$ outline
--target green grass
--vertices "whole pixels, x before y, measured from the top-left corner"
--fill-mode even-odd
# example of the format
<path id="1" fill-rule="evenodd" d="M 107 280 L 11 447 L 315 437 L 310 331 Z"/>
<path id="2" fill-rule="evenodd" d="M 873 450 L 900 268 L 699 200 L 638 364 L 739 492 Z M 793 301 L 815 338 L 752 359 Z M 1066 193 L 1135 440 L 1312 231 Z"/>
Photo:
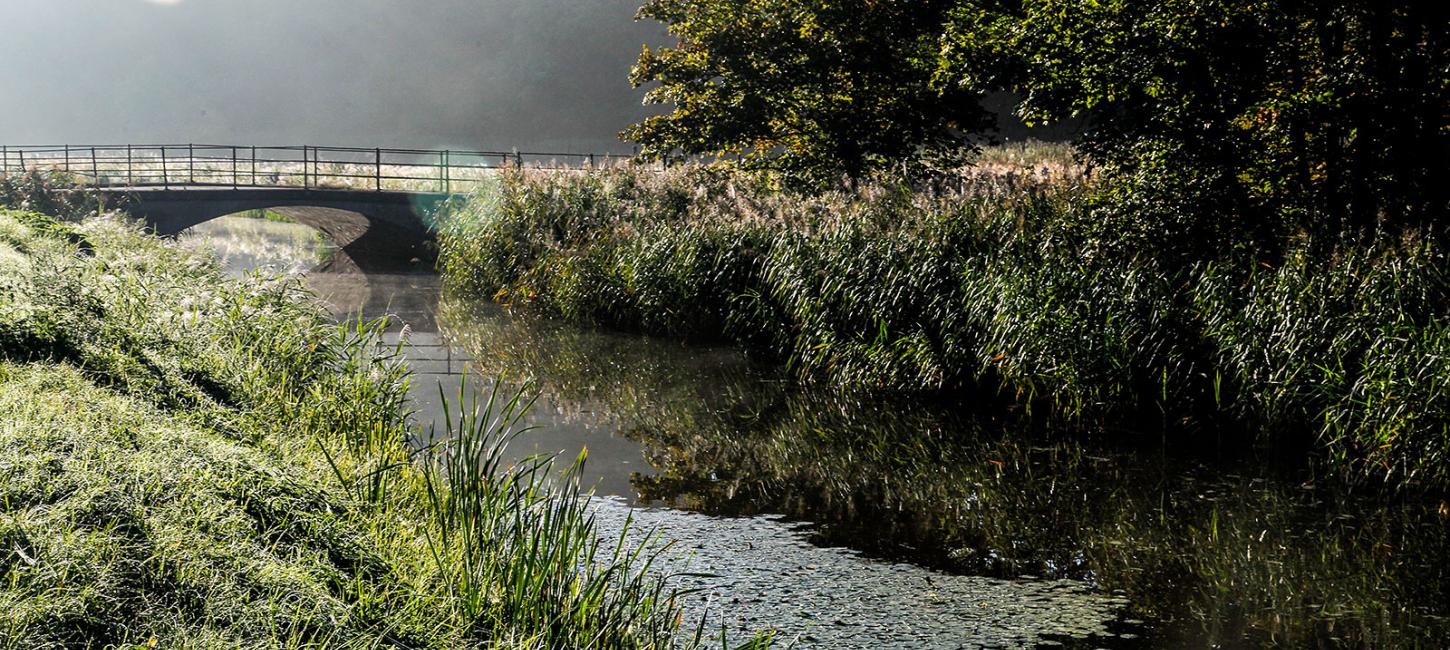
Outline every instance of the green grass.
<path id="1" fill-rule="evenodd" d="M 554 471 L 545 459 L 510 466 L 499 462 L 499 446 L 513 434 L 514 417 L 525 404 L 508 400 L 476 405 L 453 401 L 461 416 L 436 445 L 420 451 L 408 442 L 406 369 L 379 342 L 379 324 L 335 325 L 297 281 L 269 276 L 229 281 L 203 255 L 142 234 L 136 226 L 110 217 L 59 220 L 31 213 L 0 211 L 0 648 L 81 647 L 538 647 L 659 648 L 682 644 L 673 593 L 648 568 L 651 549 L 624 556 L 595 531 L 572 470 Z"/>
<path id="2" fill-rule="evenodd" d="M 257 209 L 241 212 L 234 216 L 244 218 L 284 223 L 294 224 L 298 222 L 291 217 L 275 210 L 267 209 Z"/>
<path id="3" fill-rule="evenodd" d="M 988 168 L 943 188 L 908 187 L 885 180 L 805 197 L 777 192 L 767 178 L 730 176 L 708 168 L 685 166 L 658 174 L 622 167 L 582 173 L 502 173 L 498 186 L 446 217 L 440 237 L 440 265 L 454 291 L 576 321 L 697 341 L 730 341 L 782 361 L 801 380 L 860 390 L 916 393 L 987 394 L 1072 424 L 1123 423 L 1190 434 L 1199 428 L 1237 429 L 1297 445 L 1313 441 L 1344 477 L 1443 487 L 1450 483 L 1450 362 L 1444 244 L 1410 239 L 1362 245 L 1291 244 L 1270 256 L 1175 235 L 1170 211 L 1138 212 L 1073 174 L 1003 174 Z"/>

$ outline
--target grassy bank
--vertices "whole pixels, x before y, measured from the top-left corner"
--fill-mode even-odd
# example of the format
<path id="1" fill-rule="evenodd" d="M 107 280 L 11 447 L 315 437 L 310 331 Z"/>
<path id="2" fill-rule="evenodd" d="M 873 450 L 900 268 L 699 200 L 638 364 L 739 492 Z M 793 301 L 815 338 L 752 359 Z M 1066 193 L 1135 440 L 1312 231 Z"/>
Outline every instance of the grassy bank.
<path id="1" fill-rule="evenodd" d="M 619 168 L 582 173 L 513 172 L 446 221 L 441 238 L 441 265 L 450 284 L 461 292 L 584 322 L 688 339 L 733 341 L 783 360 L 802 379 L 870 390 L 986 393 L 1074 422 L 1151 422 L 1194 437 L 1205 427 L 1243 427 L 1272 439 L 1314 440 L 1345 476 L 1444 486 L 1449 478 L 1450 335 L 1443 326 L 1448 304 L 1442 245 L 1408 238 L 1365 246 L 1290 245 L 1266 257 L 1176 232 L 1170 210 L 1101 209 L 1101 193 L 1077 176 L 1023 164 L 1016 174 L 993 170 L 948 186 L 922 189 L 877 182 L 806 197 L 778 193 L 763 180 L 689 166 L 658 174 Z"/>
<path id="2" fill-rule="evenodd" d="M 111 218 L 80 218 L 80 205 L 64 221 L 31 213 L 0 211 L 0 647 L 666 647 L 678 626 L 672 593 L 647 573 L 648 555 L 622 556 L 600 541 L 570 475 L 540 487 L 552 470 L 541 462 L 504 466 L 497 446 L 524 404 L 499 398 L 475 418 L 465 408 L 443 443 L 421 453 L 408 444 L 405 369 L 378 346 L 376 326 L 335 326 L 296 281 L 280 279 L 227 280 L 204 256 Z"/>

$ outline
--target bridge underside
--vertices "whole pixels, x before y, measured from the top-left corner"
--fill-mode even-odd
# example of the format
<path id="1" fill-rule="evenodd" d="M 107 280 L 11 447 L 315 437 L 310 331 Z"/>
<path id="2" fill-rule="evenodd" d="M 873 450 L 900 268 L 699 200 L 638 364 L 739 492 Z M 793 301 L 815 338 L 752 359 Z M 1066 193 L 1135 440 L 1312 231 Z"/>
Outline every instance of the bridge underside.
<path id="1" fill-rule="evenodd" d="M 434 216 L 448 195 L 401 192 L 379 192 L 340 190 L 189 188 L 164 190 L 112 190 L 107 193 L 115 196 L 121 208 L 144 222 L 159 235 L 169 236 L 219 217 L 257 209 L 271 209 L 317 229 L 343 249 L 333 266 L 378 272 L 431 269 L 436 256 L 433 234 Z"/>

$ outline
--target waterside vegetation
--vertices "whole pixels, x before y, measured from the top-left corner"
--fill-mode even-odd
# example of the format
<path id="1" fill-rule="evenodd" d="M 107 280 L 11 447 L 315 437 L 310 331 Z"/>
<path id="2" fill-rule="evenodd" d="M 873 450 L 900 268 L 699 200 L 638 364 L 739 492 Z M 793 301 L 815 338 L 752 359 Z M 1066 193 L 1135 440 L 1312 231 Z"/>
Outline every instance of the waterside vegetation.
<path id="1" fill-rule="evenodd" d="M 956 573 L 1014 579 L 1075 579 L 1127 597 L 1125 617 L 1149 622 L 1122 630 L 1145 637 L 1144 647 L 1333 647 L 1434 646 L 1450 632 L 1437 604 L 1446 600 L 1447 570 L 1441 559 L 1450 546 L 1441 499 L 1347 489 L 1331 478 L 1304 471 L 1303 462 L 1239 448 L 1209 458 L 1186 451 L 1145 450 L 1118 441 L 1116 435 L 1066 436 L 1020 415 L 994 415 L 959 404 L 918 398 L 873 399 L 781 381 L 781 371 L 725 348 L 686 347 L 664 340 L 571 326 L 556 320 L 483 313 L 467 300 L 446 301 L 440 317 L 485 373 L 503 373 L 536 381 L 563 418 L 613 428 L 642 445 L 650 467 L 631 478 L 642 502 L 724 516 L 780 514 L 809 523 L 816 544 L 849 547 L 889 561 L 908 561 Z"/>
<path id="2" fill-rule="evenodd" d="M 1243 246 L 1185 259 L 1178 239 L 1160 237 L 1130 210 L 1100 201 L 1099 185 L 1071 175 L 1043 175 L 1035 164 L 1016 174 L 978 173 L 938 186 L 882 181 L 806 195 L 776 192 L 769 179 L 689 165 L 658 174 L 625 167 L 582 173 L 514 172 L 501 175 L 497 189 L 448 217 L 441 233 L 441 266 L 449 284 L 464 293 L 582 322 L 691 340 L 735 342 L 785 362 L 801 379 L 877 391 L 987 394 L 1075 424 L 1127 421 L 1189 437 L 1208 428 L 1242 430 L 1297 444 L 1311 442 L 1347 477 L 1443 487 L 1449 479 L 1450 334 L 1443 328 L 1449 298 L 1443 245 L 1437 238 L 1409 236 L 1360 244 L 1348 238 L 1325 254 L 1311 241 L 1269 255 Z"/>
<path id="3" fill-rule="evenodd" d="M 567 174 L 512 170 L 443 225 L 441 266 L 458 290 L 582 322 L 689 339 L 733 341 L 785 362 L 800 379 L 865 390 L 985 395 L 1073 425 L 1162 429 L 1177 442 L 1205 432 L 1247 432 L 1249 440 L 1308 445 L 1344 478 L 1441 489 L 1450 486 L 1450 288 L 1445 275 L 1450 192 L 1443 181 L 1450 139 L 1443 112 L 1450 99 L 1450 8 L 1418 2 L 1220 0 L 1156 3 L 1056 0 L 841 3 L 810 1 L 649 0 L 638 14 L 665 24 L 676 42 L 643 50 L 630 78 L 666 110 L 624 130 L 647 160 L 692 155 L 703 163 L 656 173 L 621 167 Z M 992 93 L 1016 94 L 1018 117 L 1030 123 L 1077 122 L 1076 156 L 982 153 L 998 122 L 981 103 Z"/>
<path id="4" fill-rule="evenodd" d="M 651 550 L 617 551 L 596 532 L 572 470 L 552 470 L 548 458 L 504 465 L 500 450 L 527 401 L 498 394 L 483 404 L 455 403 L 458 415 L 433 445 L 419 449 L 407 420 L 407 370 L 390 349 L 379 345 L 382 324 L 336 325 L 296 280 L 266 275 L 229 280 L 201 253 L 148 236 L 117 216 L 87 216 L 83 207 L 53 216 L 6 210 L 0 217 L 0 647 L 411 647 L 577 647 L 656 648 L 691 643 L 679 630 L 674 595 L 649 568 Z"/>
<path id="5" fill-rule="evenodd" d="M 223 269 L 237 275 L 259 268 L 287 275 L 297 275 L 313 269 L 324 268 L 336 257 L 338 250 L 321 232 L 292 220 L 284 214 L 271 211 L 255 211 L 213 220 L 193 227 L 178 236 L 179 241 L 198 250 L 203 250 L 214 256 Z"/>

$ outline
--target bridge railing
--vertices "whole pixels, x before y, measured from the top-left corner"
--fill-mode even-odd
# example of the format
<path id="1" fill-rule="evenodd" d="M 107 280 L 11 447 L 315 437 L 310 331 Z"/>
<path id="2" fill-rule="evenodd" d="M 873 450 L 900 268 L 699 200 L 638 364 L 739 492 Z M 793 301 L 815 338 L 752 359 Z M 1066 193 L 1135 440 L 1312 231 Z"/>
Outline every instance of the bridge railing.
<path id="1" fill-rule="evenodd" d="M 300 146 L 254 146 L 203 144 L 159 145 L 80 145 L 0 146 L 0 174 L 9 175 L 34 171 L 66 173 L 87 186 L 125 188 L 204 186 L 223 188 L 288 188 L 468 193 L 490 178 L 498 169 L 524 167 L 561 170 L 584 170 L 622 158 L 593 154 Z"/>

